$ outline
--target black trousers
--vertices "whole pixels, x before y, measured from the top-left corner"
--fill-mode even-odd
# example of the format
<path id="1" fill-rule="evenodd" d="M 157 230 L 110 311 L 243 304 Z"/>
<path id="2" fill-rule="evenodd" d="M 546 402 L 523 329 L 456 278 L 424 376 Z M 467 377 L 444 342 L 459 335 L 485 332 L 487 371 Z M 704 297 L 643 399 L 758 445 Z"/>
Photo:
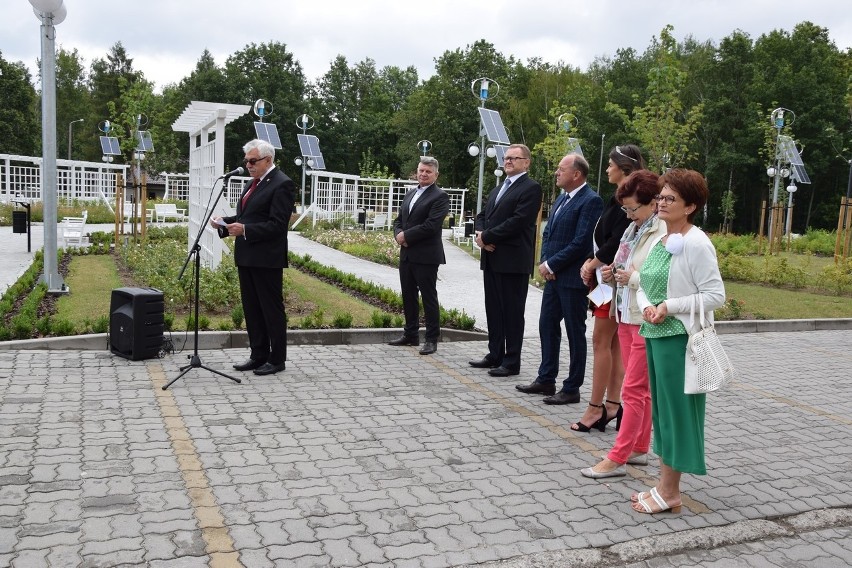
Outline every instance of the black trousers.
<path id="1" fill-rule="evenodd" d="M 439 264 L 420 264 L 407 261 L 400 261 L 399 272 L 405 319 L 404 335 L 408 337 L 418 337 L 419 323 L 419 313 L 418 290 L 422 300 L 426 327 L 425 342 L 437 342 L 440 335 L 440 323 L 439 306 L 436 287 Z"/>
<path id="2" fill-rule="evenodd" d="M 529 283 L 529 274 L 496 273 L 486 268 L 483 273 L 486 315 L 488 331 L 489 360 L 514 371 L 519 371 L 525 323 L 524 313 Z"/>
<path id="3" fill-rule="evenodd" d="M 283 297 L 283 268 L 238 267 L 238 272 L 242 302 L 251 351 L 251 358 L 258 361 L 267 361 L 275 365 L 283 363 L 286 357 L 286 318 Z"/>

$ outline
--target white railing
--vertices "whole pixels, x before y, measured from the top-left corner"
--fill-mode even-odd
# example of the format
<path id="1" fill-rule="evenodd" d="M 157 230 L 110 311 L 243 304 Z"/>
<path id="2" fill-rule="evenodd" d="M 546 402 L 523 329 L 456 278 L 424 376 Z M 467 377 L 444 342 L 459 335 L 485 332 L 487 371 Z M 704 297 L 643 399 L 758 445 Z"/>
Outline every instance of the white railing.
<path id="1" fill-rule="evenodd" d="M 117 181 L 116 177 L 120 174 L 126 181 L 128 165 L 65 160 L 57 159 L 57 197 L 70 203 L 75 200 L 114 200 Z M 41 166 L 42 158 L 5 154 L 0 154 L 0 202 L 7 202 L 14 199 L 23 198 L 32 201 L 42 201 Z"/>
<path id="2" fill-rule="evenodd" d="M 364 212 L 368 222 L 378 214 L 384 215 L 385 225 L 389 229 L 408 190 L 417 186 L 417 182 L 412 180 L 371 178 L 362 178 L 356 175 L 333 173 L 314 170 L 311 174 L 312 197 L 310 205 L 293 225 L 295 228 L 306 216 L 310 215 L 314 224 L 319 220 L 352 224 L 351 220 L 357 220 L 358 212 Z M 464 207 L 466 188 L 441 188 L 449 194 L 450 202 L 449 215 L 461 220 Z"/>

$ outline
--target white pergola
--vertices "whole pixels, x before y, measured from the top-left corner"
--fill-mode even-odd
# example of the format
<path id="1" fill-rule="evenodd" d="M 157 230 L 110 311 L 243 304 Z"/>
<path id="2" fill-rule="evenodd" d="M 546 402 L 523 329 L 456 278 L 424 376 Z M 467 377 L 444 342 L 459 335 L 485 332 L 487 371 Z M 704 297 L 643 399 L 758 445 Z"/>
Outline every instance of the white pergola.
<path id="1" fill-rule="evenodd" d="M 201 248 L 199 253 L 202 263 L 211 268 L 216 268 L 221 261 L 225 247 L 215 231 L 207 225 L 208 218 L 204 218 L 207 206 L 215 197 L 213 192 L 219 192 L 218 178 L 224 174 L 225 126 L 249 112 L 251 106 L 197 101 L 192 101 L 172 125 L 173 131 L 189 133 L 190 139 L 189 194 L 189 218 L 188 247 L 192 246 L 194 239 L 202 225 L 207 226 L 199 243 Z M 227 201 L 220 200 L 215 213 L 221 215 L 234 214 Z"/>

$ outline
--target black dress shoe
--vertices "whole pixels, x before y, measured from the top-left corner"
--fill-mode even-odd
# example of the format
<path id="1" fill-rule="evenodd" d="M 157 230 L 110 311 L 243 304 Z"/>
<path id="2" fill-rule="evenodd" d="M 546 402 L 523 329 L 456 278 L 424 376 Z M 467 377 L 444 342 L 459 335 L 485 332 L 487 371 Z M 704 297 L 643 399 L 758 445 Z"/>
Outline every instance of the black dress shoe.
<path id="1" fill-rule="evenodd" d="M 436 342 L 425 341 L 423 346 L 419 352 L 422 355 L 427 355 L 435 353 L 437 350 L 437 346 Z"/>
<path id="2" fill-rule="evenodd" d="M 534 382 L 528 385 L 516 385 L 516 390 L 528 394 L 532 394 L 555 395 L 555 384 L 549 384 Z"/>
<path id="3" fill-rule="evenodd" d="M 419 337 L 411 337 L 403 335 L 399 338 L 388 342 L 388 345 L 397 346 L 409 346 L 407 345 L 415 346 L 419 345 Z"/>
<path id="4" fill-rule="evenodd" d="M 511 376 L 519 374 L 519 370 L 513 370 L 502 366 L 490 369 L 488 372 L 489 375 L 495 377 L 504 377 Z"/>
<path id="5" fill-rule="evenodd" d="M 558 405 L 578 403 L 580 401 L 580 397 L 579 393 L 575 393 L 571 394 L 560 391 L 560 392 L 548 397 L 543 400 L 545 404 L 554 405 Z"/>
<path id="6" fill-rule="evenodd" d="M 481 360 L 475 361 L 469 361 L 469 366 L 476 368 L 487 368 L 492 369 L 500 366 L 486 357 Z"/>
<path id="7" fill-rule="evenodd" d="M 265 361 L 255 360 L 250 358 L 242 363 L 236 364 L 233 365 L 233 368 L 238 371 L 246 371 L 256 369 L 260 367 L 266 363 Z"/>
<path id="8" fill-rule="evenodd" d="M 278 364 L 273 364 L 268 362 L 253 371 L 255 375 L 268 375 L 277 373 L 277 372 L 285 370 L 286 366 L 285 362 Z"/>

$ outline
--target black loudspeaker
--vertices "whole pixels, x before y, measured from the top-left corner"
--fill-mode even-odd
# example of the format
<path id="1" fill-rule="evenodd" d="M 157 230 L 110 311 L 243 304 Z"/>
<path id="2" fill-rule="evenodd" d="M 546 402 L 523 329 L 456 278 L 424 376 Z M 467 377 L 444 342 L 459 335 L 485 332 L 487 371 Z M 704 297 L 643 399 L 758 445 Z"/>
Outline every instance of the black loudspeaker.
<path id="1" fill-rule="evenodd" d="M 158 356 L 163 344 L 164 322 L 164 303 L 162 291 L 152 288 L 138 288 L 127 287 L 112 290 L 110 309 L 110 332 L 109 339 L 111 352 L 122 357 L 132 360 L 142 360 Z"/>

